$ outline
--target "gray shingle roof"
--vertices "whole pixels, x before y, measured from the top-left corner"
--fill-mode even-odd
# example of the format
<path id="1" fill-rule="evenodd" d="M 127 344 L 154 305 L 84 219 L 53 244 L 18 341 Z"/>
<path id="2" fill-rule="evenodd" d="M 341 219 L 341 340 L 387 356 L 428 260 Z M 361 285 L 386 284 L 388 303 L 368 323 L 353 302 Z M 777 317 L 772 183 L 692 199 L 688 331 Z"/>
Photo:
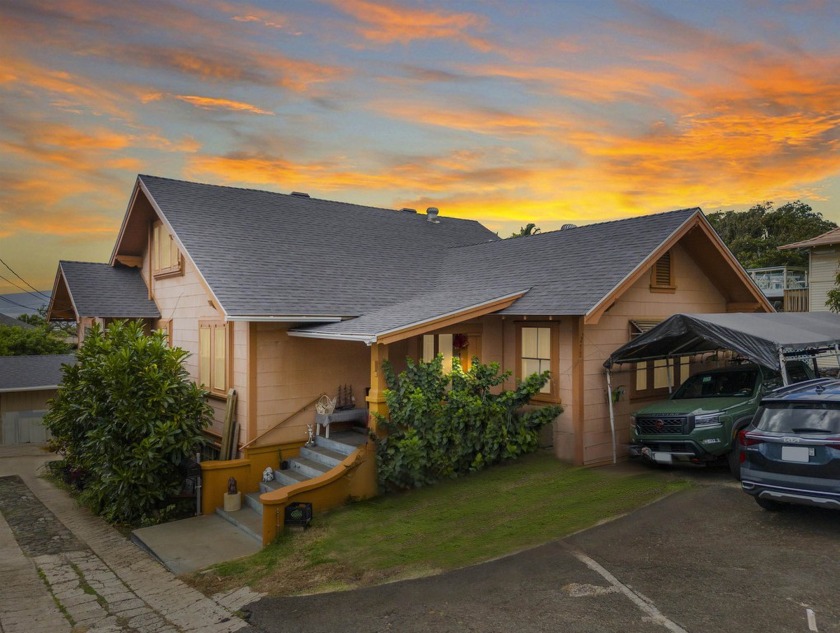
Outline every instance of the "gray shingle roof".
<path id="1" fill-rule="evenodd" d="M 294 331 L 311 334 L 353 336 L 370 338 L 444 314 L 461 310 L 515 292 L 527 291 L 525 295 L 499 313 L 518 315 L 584 315 L 601 301 L 700 209 L 685 209 L 677 211 L 596 224 L 566 230 L 449 249 L 435 286 L 448 290 L 427 293 L 348 321 L 298 328 Z"/>
<path id="2" fill-rule="evenodd" d="M 409 300 L 391 305 L 356 318 L 335 323 L 295 329 L 296 332 L 314 334 L 323 337 L 343 337 L 375 340 L 374 337 L 455 313 L 515 294 L 527 292 L 528 288 L 511 288 L 504 290 L 497 286 L 462 290 L 454 290 L 434 292 L 420 295 Z"/>
<path id="3" fill-rule="evenodd" d="M 35 326 L 32 325 L 13 317 L 0 313 L 0 325 L 7 326 L 16 327 L 20 327 L 26 329 L 34 329 Z"/>
<path id="4" fill-rule="evenodd" d="M 583 315 L 593 308 L 687 221 L 701 210 L 693 208 L 590 225 L 504 240 L 491 244 L 470 246 L 449 251 L 441 285 L 449 287 L 510 287 L 518 284 L 531 289 L 527 294 L 501 313 L 524 315 Z"/>
<path id="5" fill-rule="evenodd" d="M 137 178 L 150 195 L 229 316 L 287 315 L 356 316 L 411 299 L 421 293 L 435 290 L 447 250 L 451 247 L 499 240 L 496 235 L 475 221 L 441 217 L 438 224 L 428 222 L 425 215 L 262 191 L 193 183 L 143 175 Z"/>
<path id="6" fill-rule="evenodd" d="M 34 390 L 52 388 L 56 387 L 62 380 L 61 368 L 63 364 L 75 364 L 76 358 L 73 354 L 67 355 L 13 356 L 0 357 L 0 392 L 23 390 Z"/>
<path id="7" fill-rule="evenodd" d="M 113 267 L 108 264 L 67 261 L 60 261 L 59 266 L 69 289 L 75 309 L 79 317 L 126 318 L 160 318 L 160 313 L 155 303 L 148 298 L 148 290 L 137 268 Z"/>

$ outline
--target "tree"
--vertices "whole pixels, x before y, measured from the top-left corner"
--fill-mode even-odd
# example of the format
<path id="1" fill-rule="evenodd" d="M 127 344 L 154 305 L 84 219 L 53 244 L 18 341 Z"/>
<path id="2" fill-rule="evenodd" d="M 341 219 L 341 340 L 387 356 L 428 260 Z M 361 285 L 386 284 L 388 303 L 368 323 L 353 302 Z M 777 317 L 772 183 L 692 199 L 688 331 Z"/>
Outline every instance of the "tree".
<path id="1" fill-rule="evenodd" d="M 42 355 L 49 354 L 65 354 L 71 352 L 71 347 L 65 342 L 64 337 L 42 327 L 28 328 L 0 325 L 0 356 Z"/>
<path id="2" fill-rule="evenodd" d="M 512 234 L 510 237 L 517 237 L 533 235 L 541 232 L 540 228 L 533 223 L 529 223 L 525 226 L 521 227 L 519 231 Z"/>
<path id="3" fill-rule="evenodd" d="M 835 278 L 835 287 L 827 292 L 827 299 L 825 304 L 831 312 L 840 313 L 840 272 L 838 272 Z"/>
<path id="4" fill-rule="evenodd" d="M 809 239 L 837 227 L 836 223 L 823 219 L 821 212 L 815 212 L 809 205 L 795 200 L 775 209 L 772 202 L 764 202 L 756 205 L 744 212 L 731 211 L 711 213 L 707 218 L 734 255 L 745 268 L 756 268 L 774 266 L 807 266 L 808 262 L 807 254 L 793 250 L 778 251 L 778 247 L 787 244 Z"/>
<path id="5" fill-rule="evenodd" d="M 25 323 L 46 329 L 50 331 L 62 334 L 64 336 L 75 336 L 77 333 L 77 326 L 75 322 L 55 322 L 47 321 L 46 315 L 48 308 L 45 304 L 37 309 L 37 314 L 22 314 L 18 316 L 19 320 Z"/>
<path id="6" fill-rule="evenodd" d="M 188 353 L 179 348 L 170 348 L 162 331 L 145 335 L 142 322 L 115 321 L 104 332 L 98 324 L 89 331 L 77 355 L 77 364 L 63 367 L 63 381 L 43 421 L 53 436 L 53 447 L 64 456 L 66 468 L 84 479 L 82 498 L 109 521 L 132 524 L 155 522 L 183 483 L 183 467 L 204 442 L 202 431 L 212 422 L 212 411 L 205 399 L 206 394 L 191 379 L 182 364 Z"/>

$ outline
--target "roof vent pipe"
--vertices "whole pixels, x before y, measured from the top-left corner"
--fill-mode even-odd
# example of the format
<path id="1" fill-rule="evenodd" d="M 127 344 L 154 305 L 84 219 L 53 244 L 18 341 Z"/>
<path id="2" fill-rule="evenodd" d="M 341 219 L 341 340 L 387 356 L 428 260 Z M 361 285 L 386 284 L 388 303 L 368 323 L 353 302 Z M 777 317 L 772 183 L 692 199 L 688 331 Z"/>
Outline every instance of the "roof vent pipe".
<path id="1" fill-rule="evenodd" d="M 427 221 L 434 223 L 439 223 L 438 217 L 439 211 L 437 207 L 428 207 L 426 211 L 427 215 Z"/>

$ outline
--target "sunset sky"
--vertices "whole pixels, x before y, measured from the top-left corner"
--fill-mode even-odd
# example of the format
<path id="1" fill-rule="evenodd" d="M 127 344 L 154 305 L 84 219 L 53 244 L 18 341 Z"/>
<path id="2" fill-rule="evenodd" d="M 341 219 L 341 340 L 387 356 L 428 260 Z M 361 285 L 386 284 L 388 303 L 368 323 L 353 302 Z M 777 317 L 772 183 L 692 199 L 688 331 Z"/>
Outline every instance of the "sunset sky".
<path id="1" fill-rule="evenodd" d="M 694 206 L 710 211 L 747 208 L 758 202 L 803 200 L 830 220 L 840 221 L 840 1 L 703 1 L 452 1 L 288 0 L 271 2 L 181 1 L 4 0 L 0 5 L 0 258 L 39 289 L 51 289 L 58 259 L 107 261 L 137 173 L 285 192 L 304 191 L 316 197 L 394 208 L 438 206 L 443 215 L 474 218 L 505 236 L 530 221 L 547 231 L 567 222 L 584 223 Z M 0 293 L 17 291 L 0 278 Z M 0 275 L 15 279 L 2 265 Z"/>

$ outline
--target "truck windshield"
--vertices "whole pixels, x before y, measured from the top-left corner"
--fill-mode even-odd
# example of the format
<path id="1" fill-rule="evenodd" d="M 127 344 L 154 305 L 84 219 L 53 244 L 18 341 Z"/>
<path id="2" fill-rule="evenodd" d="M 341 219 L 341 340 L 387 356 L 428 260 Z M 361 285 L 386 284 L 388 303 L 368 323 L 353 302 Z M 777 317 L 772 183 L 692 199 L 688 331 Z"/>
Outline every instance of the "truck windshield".
<path id="1" fill-rule="evenodd" d="M 760 409 L 756 426 L 759 430 L 780 433 L 819 433 L 836 434 L 840 433 L 840 403 L 778 402 L 780 403 L 768 403 Z"/>
<path id="2" fill-rule="evenodd" d="M 733 371 L 695 374 L 685 381 L 673 395 L 673 399 L 716 398 L 725 397 L 751 397 L 756 384 L 757 370 Z"/>

